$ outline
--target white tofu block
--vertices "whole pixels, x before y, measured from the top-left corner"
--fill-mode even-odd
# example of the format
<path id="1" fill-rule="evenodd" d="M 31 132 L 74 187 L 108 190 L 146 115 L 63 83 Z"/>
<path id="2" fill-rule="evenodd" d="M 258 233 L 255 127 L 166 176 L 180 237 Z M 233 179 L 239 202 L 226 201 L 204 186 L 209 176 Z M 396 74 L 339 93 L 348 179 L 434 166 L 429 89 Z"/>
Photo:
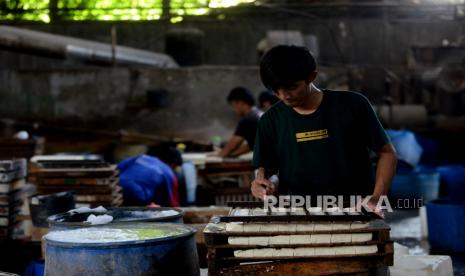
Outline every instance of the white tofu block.
<path id="1" fill-rule="evenodd" d="M 243 232 L 260 232 L 260 224 L 250 223 L 244 223 L 243 226 Z"/>
<path id="2" fill-rule="evenodd" d="M 314 231 L 314 225 L 313 223 L 309 223 L 307 224 L 296 224 L 296 232 L 310 232 Z"/>
<path id="3" fill-rule="evenodd" d="M 8 226 L 9 222 L 8 218 L 0 218 L 0 226 Z"/>
<path id="4" fill-rule="evenodd" d="M 226 231 L 229 232 L 243 232 L 243 224 L 241 223 L 227 223 L 226 226 Z"/>
<path id="5" fill-rule="evenodd" d="M 250 249 L 246 250 L 235 250 L 234 252 L 234 256 L 237 257 L 253 257 L 254 255 L 254 249 Z"/>
<path id="6" fill-rule="evenodd" d="M 265 223 L 260 225 L 260 232 L 277 232 L 279 231 L 278 226 L 277 224 L 269 223 Z"/>
<path id="7" fill-rule="evenodd" d="M 311 244 L 327 244 L 331 243 L 331 234 L 315 234 L 311 235 Z"/>
<path id="8" fill-rule="evenodd" d="M 351 235 L 351 242 L 364 242 L 371 241 L 372 239 L 372 233 L 355 233 Z"/>
<path id="9" fill-rule="evenodd" d="M 253 253 L 254 257 L 272 257 L 274 253 L 275 249 L 273 248 L 265 248 L 261 249 L 253 249 Z"/>
<path id="10" fill-rule="evenodd" d="M 350 234 L 332 234 L 331 237 L 331 243 L 350 243 L 352 238 L 352 235 Z"/>
<path id="11" fill-rule="evenodd" d="M 356 254 L 372 254 L 378 252 L 378 248 L 377 245 L 370 245 L 368 246 L 355 246 Z"/>
<path id="12" fill-rule="evenodd" d="M 276 209 L 271 209 L 271 215 L 281 216 L 286 215 L 287 215 L 287 211 L 289 211 L 285 208 L 274 208 Z"/>
<path id="13" fill-rule="evenodd" d="M 295 232 L 296 230 L 296 224 L 279 224 L 278 227 L 278 231 L 281 232 Z"/>
<path id="14" fill-rule="evenodd" d="M 249 237 L 228 237 L 228 243 L 232 245 L 249 245 Z"/>
<path id="15" fill-rule="evenodd" d="M 350 230 L 351 228 L 351 223 L 349 222 L 345 223 L 341 222 L 334 222 L 332 225 L 332 230 Z"/>
<path id="16" fill-rule="evenodd" d="M 293 257 L 294 255 L 294 249 L 290 248 L 283 248 L 281 249 L 275 249 L 273 252 L 273 256 L 276 257 Z"/>
<path id="17" fill-rule="evenodd" d="M 298 208 L 291 208 L 290 210 L 290 214 L 293 215 L 306 215 L 305 209 L 300 207 Z"/>
<path id="18" fill-rule="evenodd" d="M 220 232 L 224 232 L 226 228 L 226 223 L 208 223 L 204 229 L 203 233 Z"/>
<path id="19" fill-rule="evenodd" d="M 327 223 L 324 222 L 320 223 L 315 223 L 314 227 L 314 231 L 331 231 L 332 229 L 332 223 Z"/>
<path id="20" fill-rule="evenodd" d="M 361 215 L 362 213 L 357 211 L 357 208 L 353 207 L 346 207 L 348 208 L 343 208 L 343 211 L 349 214 L 350 215 Z"/>
<path id="21" fill-rule="evenodd" d="M 243 208 L 239 208 L 234 211 L 234 216 L 248 216 L 250 211 L 251 210 Z"/>
<path id="22" fill-rule="evenodd" d="M 255 216 L 266 216 L 267 214 L 265 209 L 263 208 L 256 208 L 252 210 L 252 215 Z"/>
<path id="23" fill-rule="evenodd" d="M 312 214 L 315 213 L 322 213 L 322 208 L 320 207 L 311 207 L 309 208 L 306 209 Z"/>
<path id="24" fill-rule="evenodd" d="M 307 257 L 314 256 L 315 254 L 315 248 L 295 248 L 294 251 L 294 257 Z"/>
<path id="25" fill-rule="evenodd" d="M 280 235 L 278 236 L 273 236 L 269 237 L 269 244 L 272 245 L 289 245 L 290 243 L 290 236 L 288 235 Z"/>
<path id="26" fill-rule="evenodd" d="M 290 235 L 290 240 L 289 244 L 310 244 L 311 242 L 311 236 L 309 235 Z"/>
<path id="27" fill-rule="evenodd" d="M 248 240 L 249 245 L 260 245 L 265 246 L 269 245 L 269 237 L 265 236 L 258 236 L 256 237 L 249 237 Z"/>
<path id="28" fill-rule="evenodd" d="M 335 255 L 351 255 L 356 254 L 356 250 L 354 246 L 341 246 L 339 247 L 335 247 Z"/>
<path id="29" fill-rule="evenodd" d="M 335 255 L 335 251 L 336 251 L 334 247 L 319 247 L 315 248 L 315 256 L 331 256 Z"/>
<path id="30" fill-rule="evenodd" d="M 365 222 L 352 222 L 351 226 L 351 230 L 358 229 L 364 229 L 368 227 L 369 223 Z"/>
<path id="31" fill-rule="evenodd" d="M 325 211 L 329 213 L 331 214 L 329 215 L 343 215 L 343 213 L 342 209 L 341 209 L 337 207 L 330 207 L 332 208 L 327 208 Z"/>

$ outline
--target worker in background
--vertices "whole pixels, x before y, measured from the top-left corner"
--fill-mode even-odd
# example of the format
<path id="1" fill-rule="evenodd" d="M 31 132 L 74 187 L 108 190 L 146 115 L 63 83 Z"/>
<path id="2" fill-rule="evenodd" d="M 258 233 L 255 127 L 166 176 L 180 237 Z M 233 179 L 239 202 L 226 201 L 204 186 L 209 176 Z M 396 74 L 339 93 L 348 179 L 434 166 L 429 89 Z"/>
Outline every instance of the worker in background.
<path id="1" fill-rule="evenodd" d="M 121 161 L 118 165 L 120 185 L 123 189 L 124 205 L 129 206 L 136 205 L 154 205 L 176 207 L 180 205 L 178 187 L 178 179 L 172 167 L 176 161 L 170 160 L 167 165 L 158 158 L 146 155 L 140 155 Z"/>
<path id="2" fill-rule="evenodd" d="M 396 161 L 396 153 L 367 98 L 358 93 L 345 91 L 334 91 L 320 89 L 313 84 L 317 76 L 316 62 L 309 50 L 303 47 L 281 45 L 271 49 L 261 60 L 260 71 L 262 83 L 282 100 L 270 108 L 260 119 L 254 149 L 253 162 L 258 171 L 251 187 L 252 195 L 263 200 L 265 195 L 276 192 L 281 195 L 340 195 L 344 196 L 353 195 L 372 196 L 368 206 L 374 209 L 380 196 L 387 194 L 395 171 Z M 375 176 L 370 158 L 370 150 L 376 153 L 378 158 Z M 273 184 L 268 178 L 277 174 L 280 184 Z"/>
<path id="3" fill-rule="evenodd" d="M 254 146 L 257 127 L 259 119 L 261 115 L 261 111 L 255 106 L 255 102 L 253 94 L 247 89 L 243 87 L 237 87 L 231 90 L 227 98 L 227 101 L 235 113 L 241 118 L 237 126 L 233 135 L 222 149 L 217 154 L 218 156 L 223 157 L 231 156 L 233 157 L 250 152 Z"/>
<path id="4" fill-rule="evenodd" d="M 264 112 L 266 112 L 269 108 L 280 100 L 278 96 L 267 90 L 260 93 L 258 99 L 260 109 Z"/>

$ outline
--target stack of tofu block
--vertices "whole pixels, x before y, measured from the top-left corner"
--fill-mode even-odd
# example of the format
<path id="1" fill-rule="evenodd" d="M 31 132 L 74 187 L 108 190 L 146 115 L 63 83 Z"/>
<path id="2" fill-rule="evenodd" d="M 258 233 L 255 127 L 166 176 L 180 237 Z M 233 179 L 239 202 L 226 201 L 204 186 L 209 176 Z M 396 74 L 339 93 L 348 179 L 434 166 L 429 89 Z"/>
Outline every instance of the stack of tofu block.
<path id="1" fill-rule="evenodd" d="M 204 231 L 206 242 L 209 249 L 210 261 L 263 261 L 313 258 L 322 258 L 379 257 L 384 260 L 386 256 L 390 254 L 386 260 L 392 259 L 392 243 L 389 239 L 389 227 L 381 220 L 373 218 L 361 212 L 340 209 L 332 210 L 326 210 L 316 207 L 307 209 L 303 208 L 283 209 L 277 211 L 265 210 L 261 208 L 233 208 L 228 216 L 221 217 L 207 226 Z"/>
<path id="2" fill-rule="evenodd" d="M 119 183 L 119 174 L 116 165 L 112 165 L 101 161 L 78 161 L 54 160 L 52 161 L 34 163 L 33 167 L 30 174 L 32 175 L 31 182 L 36 184 L 38 193 L 43 194 L 49 194 L 67 191 L 74 191 L 76 194 L 76 207 L 95 207 L 99 206 L 114 207 L 120 206 L 123 200 L 122 195 L 122 189 Z"/>
<path id="3" fill-rule="evenodd" d="M 17 216 L 20 212 L 24 202 L 23 197 L 23 189 L 26 183 L 27 167 L 27 163 L 26 159 L 12 159 L 10 160 L 0 160 L 0 239 L 14 238 L 15 233 L 18 233 L 21 225 L 17 218 Z"/>

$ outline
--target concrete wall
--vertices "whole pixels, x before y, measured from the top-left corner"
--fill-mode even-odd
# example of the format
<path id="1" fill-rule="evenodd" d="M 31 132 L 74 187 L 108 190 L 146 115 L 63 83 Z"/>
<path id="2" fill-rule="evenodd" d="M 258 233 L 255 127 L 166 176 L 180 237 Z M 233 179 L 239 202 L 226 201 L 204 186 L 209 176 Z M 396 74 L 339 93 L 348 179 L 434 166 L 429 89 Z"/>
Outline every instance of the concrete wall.
<path id="1" fill-rule="evenodd" d="M 98 69 L 31 71 L 24 70 L 20 71 L 0 70 L 0 117 L 31 122 L 47 123 L 51 125 L 104 130 L 117 130 L 122 129 L 170 137 L 207 140 L 213 135 L 220 135 L 226 138 L 231 134 L 238 119 L 227 104 L 226 97 L 230 89 L 239 85 L 247 87 L 257 94 L 263 89 L 259 81 L 257 67 L 236 67 L 222 66 L 163 70 L 153 69 Z M 160 108 L 146 108 L 146 91 L 152 89 L 168 89 L 167 105 Z"/>
<path id="2" fill-rule="evenodd" d="M 460 43 L 464 39 L 465 22 L 459 18 L 455 20 L 453 11 L 446 13 L 432 10 L 418 14 L 410 10 L 399 15 L 400 11 L 384 13 L 380 7 L 379 13 L 374 16 L 353 16 L 346 14 L 342 16 L 322 17 L 318 19 L 295 15 L 238 16 L 234 17 L 226 16 L 225 20 L 214 20 L 210 18 L 189 18 L 177 25 L 159 21 L 153 22 L 65 22 L 52 25 L 38 24 L 15 24 L 23 27 L 110 43 L 110 27 L 116 24 L 119 44 L 153 51 L 164 52 L 166 33 L 174 28 L 195 28 L 205 32 L 203 50 L 205 64 L 226 65 L 256 65 L 258 60 L 256 49 L 257 44 L 270 29 L 287 30 L 298 30 L 305 34 L 313 34 L 318 36 L 321 54 L 320 63 L 337 64 L 344 62 L 352 64 L 389 65 L 398 65 L 405 62 L 408 51 L 412 45 L 439 46 L 445 39 L 452 43 Z M 8 53 L 0 51 L 0 66 L 4 68 L 26 68 L 35 64 L 24 57 L 20 60 L 8 57 Z M 47 66 L 47 62 L 37 62 L 42 66 Z M 312 11 L 306 11 L 310 16 Z"/>

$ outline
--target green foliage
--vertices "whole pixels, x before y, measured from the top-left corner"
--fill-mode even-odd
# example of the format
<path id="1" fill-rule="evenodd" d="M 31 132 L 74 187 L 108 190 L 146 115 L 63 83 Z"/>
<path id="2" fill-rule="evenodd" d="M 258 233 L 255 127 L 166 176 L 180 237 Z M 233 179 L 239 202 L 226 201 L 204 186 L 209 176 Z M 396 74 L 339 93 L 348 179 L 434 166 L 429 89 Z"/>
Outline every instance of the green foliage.
<path id="1" fill-rule="evenodd" d="M 13 20 L 42 21 L 47 23 L 53 20 L 67 20 L 72 21 L 91 20 L 128 21 L 151 20 L 157 20 L 161 18 L 163 11 L 163 0 L 66 0 L 0 0 L 0 20 Z M 169 9 L 170 15 L 177 19 L 171 22 L 178 22 L 182 20 L 182 16 L 191 15 L 195 16 L 208 14 L 211 8 L 227 7 L 236 5 L 242 3 L 250 3 L 254 0 L 170 0 L 170 5 Z M 53 14 L 49 11 L 55 11 Z"/>

